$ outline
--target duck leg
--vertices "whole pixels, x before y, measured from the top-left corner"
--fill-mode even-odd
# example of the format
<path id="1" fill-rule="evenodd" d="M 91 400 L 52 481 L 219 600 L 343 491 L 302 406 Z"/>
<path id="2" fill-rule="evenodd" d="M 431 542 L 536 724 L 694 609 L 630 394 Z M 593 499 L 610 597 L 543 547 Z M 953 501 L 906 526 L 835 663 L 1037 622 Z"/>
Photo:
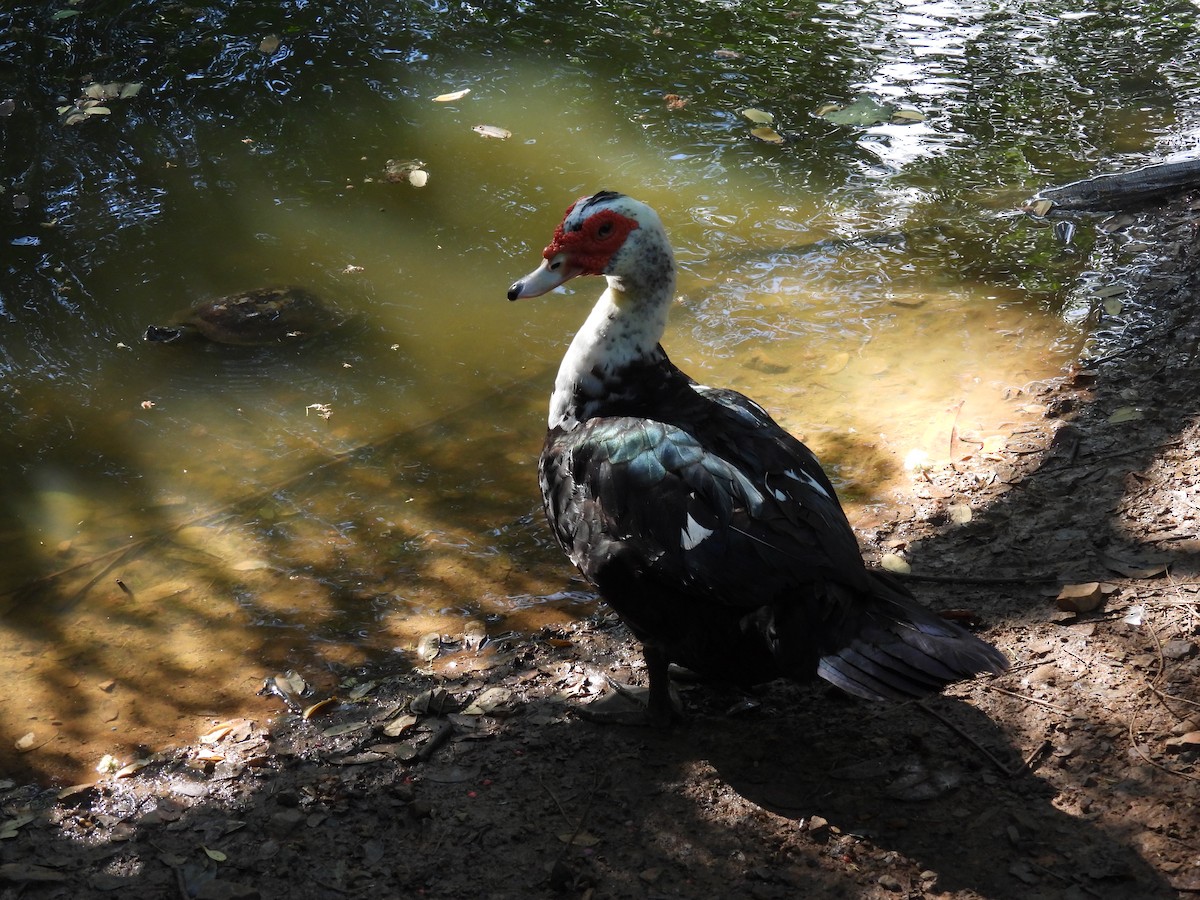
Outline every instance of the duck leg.
<path id="1" fill-rule="evenodd" d="M 643 644 L 643 654 L 647 669 L 649 683 L 647 707 L 647 719 L 652 726 L 663 728 L 668 727 L 679 714 L 672 697 L 669 670 L 669 662 L 663 650 L 648 644 Z"/>
<path id="2" fill-rule="evenodd" d="M 596 723 L 666 728 L 682 717 L 681 704 L 671 685 L 667 657 L 660 649 L 643 646 L 643 652 L 649 679 L 649 688 L 627 685 L 607 676 L 608 684 L 614 689 L 613 693 L 577 710 L 577 715 Z"/>

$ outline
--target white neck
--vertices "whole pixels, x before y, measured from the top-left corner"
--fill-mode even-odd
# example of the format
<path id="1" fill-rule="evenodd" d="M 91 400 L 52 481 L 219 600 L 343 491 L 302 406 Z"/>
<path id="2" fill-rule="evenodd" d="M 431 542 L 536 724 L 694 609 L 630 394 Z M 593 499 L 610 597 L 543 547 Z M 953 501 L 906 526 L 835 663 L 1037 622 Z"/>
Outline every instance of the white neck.
<path id="1" fill-rule="evenodd" d="M 550 429 L 559 426 L 570 429 L 586 416 L 587 398 L 602 399 L 621 370 L 633 363 L 653 356 L 663 335 L 674 293 L 675 277 L 674 265 L 668 247 L 665 258 L 658 256 L 656 269 L 649 278 L 606 276 L 608 285 L 570 345 L 560 366 L 550 404 L 548 422 Z M 580 394 L 585 401 L 579 409 Z"/>

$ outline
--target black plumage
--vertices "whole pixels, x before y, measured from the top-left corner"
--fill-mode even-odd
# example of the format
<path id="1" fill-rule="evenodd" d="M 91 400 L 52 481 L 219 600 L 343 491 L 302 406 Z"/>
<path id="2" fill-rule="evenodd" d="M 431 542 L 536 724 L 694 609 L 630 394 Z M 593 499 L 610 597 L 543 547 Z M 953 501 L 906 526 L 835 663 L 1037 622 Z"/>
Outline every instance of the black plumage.
<path id="1" fill-rule="evenodd" d="M 652 209 L 621 195 L 603 192 L 571 206 L 537 271 L 510 288 L 509 299 L 536 296 L 579 274 L 605 274 L 610 285 L 570 348 L 559 371 L 539 472 L 546 513 L 559 544 L 643 644 L 650 678 L 650 716 L 660 721 L 670 717 L 666 667 L 672 661 L 704 675 L 748 686 L 781 677 L 803 680 L 818 675 L 848 692 L 871 700 L 919 697 L 977 672 L 1003 672 L 1008 663 L 1001 652 L 919 605 L 895 579 L 867 569 L 833 487 L 810 450 L 774 422 L 760 406 L 737 392 L 700 386 L 673 365 L 659 343 L 674 290 L 674 264 L 664 231 Z"/>

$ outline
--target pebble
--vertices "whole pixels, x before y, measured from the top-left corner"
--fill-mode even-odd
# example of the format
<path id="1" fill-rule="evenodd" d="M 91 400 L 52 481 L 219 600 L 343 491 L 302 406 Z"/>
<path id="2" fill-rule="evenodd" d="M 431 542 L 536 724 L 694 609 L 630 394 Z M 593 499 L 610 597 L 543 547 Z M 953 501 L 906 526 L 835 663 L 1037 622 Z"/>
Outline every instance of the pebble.
<path id="1" fill-rule="evenodd" d="M 884 874 L 879 877 L 878 882 L 880 886 L 889 891 L 896 892 L 900 892 L 904 890 L 903 885 L 899 879 L 893 875 L 889 874 Z"/>
<path id="2" fill-rule="evenodd" d="M 1189 658 L 1197 653 L 1198 646 L 1194 641 L 1181 639 L 1177 639 L 1166 642 L 1162 647 L 1162 654 L 1164 658 L 1176 660 Z"/>

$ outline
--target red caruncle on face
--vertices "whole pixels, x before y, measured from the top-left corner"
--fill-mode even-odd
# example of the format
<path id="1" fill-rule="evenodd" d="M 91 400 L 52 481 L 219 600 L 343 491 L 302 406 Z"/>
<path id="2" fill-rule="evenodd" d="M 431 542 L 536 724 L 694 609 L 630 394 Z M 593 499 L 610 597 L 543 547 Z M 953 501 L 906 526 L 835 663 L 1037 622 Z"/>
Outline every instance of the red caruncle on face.
<path id="1" fill-rule="evenodd" d="M 561 223 L 556 230 L 553 239 L 544 252 L 544 258 L 548 260 L 561 253 L 566 253 L 573 265 L 581 269 L 583 274 L 603 274 L 612 256 L 624 243 L 629 234 L 638 227 L 637 221 L 607 208 L 597 212 L 585 219 L 577 229 L 566 231 Z M 573 204 L 567 211 L 564 223 L 574 208 Z"/>

